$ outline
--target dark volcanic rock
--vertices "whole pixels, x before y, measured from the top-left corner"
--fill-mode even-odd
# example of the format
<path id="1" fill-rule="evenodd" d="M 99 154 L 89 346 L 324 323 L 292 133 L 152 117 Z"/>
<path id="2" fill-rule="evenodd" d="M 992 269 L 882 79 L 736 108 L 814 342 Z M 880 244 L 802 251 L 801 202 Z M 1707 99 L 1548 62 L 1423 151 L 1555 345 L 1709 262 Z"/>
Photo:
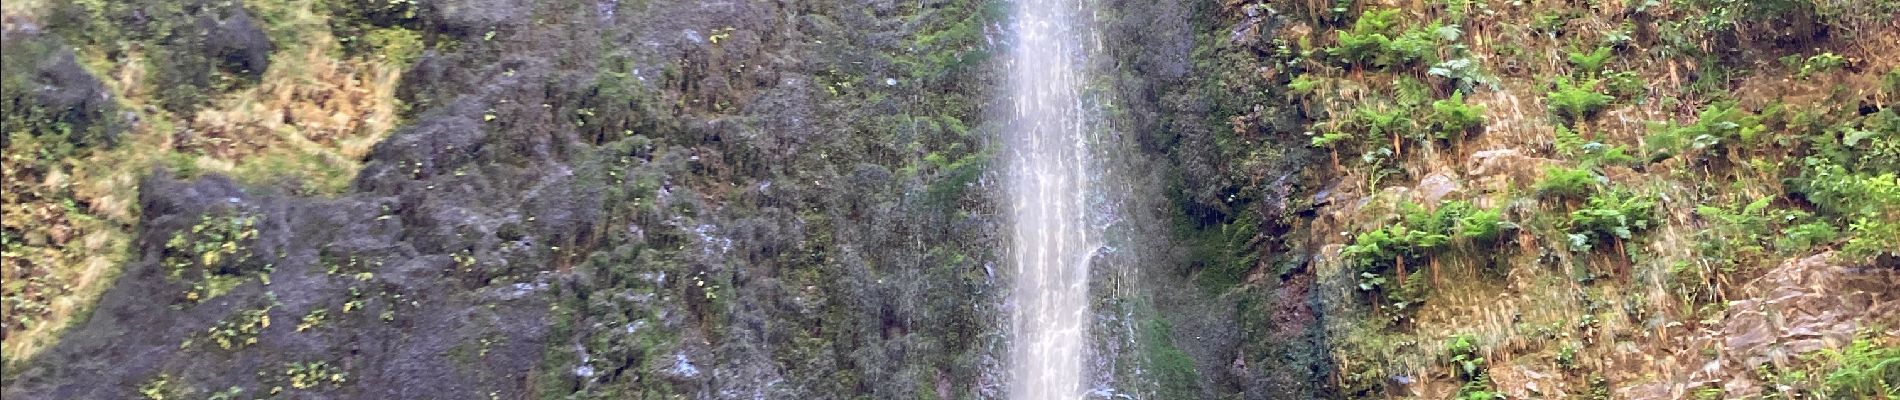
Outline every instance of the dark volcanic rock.
<path id="1" fill-rule="evenodd" d="M 4 64 L 4 105 L 9 123 L 8 128 L 29 132 L 69 132 L 68 139 L 78 145 L 111 144 L 124 128 L 114 103 L 102 82 L 78 64 L 71 49 L 58 37 L 45 34 L 40 28 L 24 21 L 10 21 L 0 39 L 4 46 L 0 59 Z M 11 121 L 27 124 L 48 124 L 65 125 L 52 129 L 24 129 L 20 126 L 11 125 Z"/>
<path id="2" fill-rule="evenodd" d="M 214 28 L 209 29 L 205 37 L 205 52 L 220 59 L 220 68 L 226 71 L 254 79 L 261 77 L 270 65 L 270 58 L 273 47 L 270 39 L 246 10 L 239 8 L 232 11 L 230 16 L 217 21 Z"/>

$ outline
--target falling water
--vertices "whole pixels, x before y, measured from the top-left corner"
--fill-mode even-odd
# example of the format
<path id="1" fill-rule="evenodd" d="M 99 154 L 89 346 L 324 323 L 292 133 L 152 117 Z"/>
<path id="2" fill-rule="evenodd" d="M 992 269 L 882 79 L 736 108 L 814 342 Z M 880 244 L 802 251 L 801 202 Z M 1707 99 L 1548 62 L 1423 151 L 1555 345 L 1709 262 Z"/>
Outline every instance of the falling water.
<path id="1" fill-rule="evenodd" d="M 1011 100 L 1014 114 L 1007 132 L 1013 231 L 1012 259 L 1018 267 L 1012 300 L 1014 338 L 1012 399 L 1021 400 L 1081 399 L 1089 309 L 1088 258 L 1096 247 L 1085 210 L 1090 178 L 1084 107 L 1080 97 L 1083 28 L 1075 26 L 1077 5 L 1070 0 L 1017 0 L 1015 7 L 1014 41 L 1009 58 Z"/>

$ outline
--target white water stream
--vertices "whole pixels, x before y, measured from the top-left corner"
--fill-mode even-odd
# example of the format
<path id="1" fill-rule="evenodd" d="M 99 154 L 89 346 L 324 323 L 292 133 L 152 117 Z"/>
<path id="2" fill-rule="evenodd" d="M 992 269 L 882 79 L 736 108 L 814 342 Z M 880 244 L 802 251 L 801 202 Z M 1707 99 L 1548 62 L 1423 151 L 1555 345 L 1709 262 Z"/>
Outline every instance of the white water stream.
<path id="1" fill-rule="evenodd" d="M 1011 301 L 1013 337 L 1011 400 L 1062 400 L 1082 398 L 1090 313 L 1088 260 L 1098 246 L 1099 235 L 1088 222 L 1086 206 L 1091 178 L 1087 123 L 1081 96 L 1084 30 L 1074 0 L 1016 0 L 1014 38 L 1009 55 L 1009 94 L 1014 113 L 1005 137 L 1013 229 L 1011 257 L 1017 268 Z"/>

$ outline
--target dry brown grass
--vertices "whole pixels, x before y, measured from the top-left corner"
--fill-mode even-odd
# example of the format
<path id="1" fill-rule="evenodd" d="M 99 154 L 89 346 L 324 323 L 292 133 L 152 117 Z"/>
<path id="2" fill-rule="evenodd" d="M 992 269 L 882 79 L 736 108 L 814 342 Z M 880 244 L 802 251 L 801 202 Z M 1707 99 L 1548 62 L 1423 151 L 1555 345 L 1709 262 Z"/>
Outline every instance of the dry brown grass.
<path id="1" fill-rule="evenodd" d="M 343 59 L 323 17 L 312 12 L 308 0 L 266 4 L 294 18 L 291 28 L 301 31 L 295 43 L 279 43 L 272 65 L 258 84 L 218 98 L 194 115 L 175 115 L 147 106 L 157 89 L 149 84 L 147 64 L 136 50 L 118 62 L 108 60 L 101 49 L 78 49 L 83 64 L 102 80 L 123 108 L 137 113 L 139 121 L 116 148 L 87 150 L 75 159 L 49 163 L 33 158 L 29 143 L 5 149 L 5 226 L 43 240 L 0 263 L 0 275 L 34 279 L 45 284 L 3 286 L 6 293 L 32 296 L 47 305 L 32 327 L 7 327 L 0 351 L 9 364 L 29 358 L 56 341 L 59 332 L 89 310 L 131 255 L 132 230 L 138 219 L 137 182 L 156 168 L 185 166 L 197 171 L 234 175 L 243 180 L 260 183 L 291 177 L 302 181 L 304 194 L 334 194 L 346 189 L 367 151 L 399 122 L 394 90 L 403 66 L 367 58 Z M 30 18 L 45 5 L 40 0 L 6 1 L 7 18 Z M 80 207 L 71 211 L 61 204 L 70 201 Z"/>

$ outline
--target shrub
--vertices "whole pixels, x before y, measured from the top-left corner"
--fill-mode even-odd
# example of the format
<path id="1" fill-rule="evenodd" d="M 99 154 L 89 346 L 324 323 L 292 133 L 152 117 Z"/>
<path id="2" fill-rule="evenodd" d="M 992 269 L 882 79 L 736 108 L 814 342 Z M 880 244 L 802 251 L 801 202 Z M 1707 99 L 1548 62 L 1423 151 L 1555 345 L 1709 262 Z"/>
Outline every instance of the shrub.
<path id="1" fill-rule="evenodd" d="M 1698 150 L 1719 149 L 1729 143 L 1742 144 L 1752 143 L 1758 135 L 1766 129 L 1759 116 L 1740 110 L 1731 102 L 1711 103 L 1698 113 L 1697 120 L 1694 124 L 1675 128 L 1674 136 L 1681 138 L 1688 138 L 1692 149 Z"/>
<path id="2" fill-rule="evenodd" d="M 1486 85 L 1495 90 L 1499 84 L 1497 78 L 1484 72 L 1480 67 L 1480 62 L 1467 57 L 1460 57 L 1437 63 L 1427 70 L 1429 75 L 1441 77 L 1450 81 L 1457 90 L 1464 91 L 1472 90 L 1480 84 Z"/>
<path id="3" fill-rule="evenodd" d="M 1547 101 L 1552 112 L 1558 117 L 1568 122 L 1573 123 L 1589 119 L 1595 116 L 1613 100 L 1611 96 L 1597 92 L 1595 88 L 1599 85 L 1599 81 L 1594 79 L 1584 81 L 1580 84 L 1572 82 L 1569 78 L 1560 78 L 1555 85 L 1555 89 L 1547 94 Z"/>
<path id="4" fill-rule="evenodd" d="M 1445 351 L 1457 379 L 1463 383 L 1455 398 L 1466 400 L 1486 400 L 1499 398 L 1492 388 L 1488 376 L 1488 366 L 1485 358 L 1480 354 L 1476 337 L 1469 334 L 1458 334 L 1447 340 Z"/>
<path id="5" fill-rule="evenodd" d="M 1446 201 L 1433 210 L 1411 203 L 1399 204 L 1399 218 L 1387 226 L 1361 233 L 1340 253 L 1361 276 L 1360 289 L 1370 291 L 1379 289 L 1388 282 L 1384 276 L 1401 265 L 1425 261 L 1459 241 L 1474 246 L 1489 246 L 1495 244 L 1503 232 L 1516 229 L 1517 225 L 1504 220 L 1499 211 L 1480 209 L 1466 201 Z M 1424 291 L 1421 287 L 1404 290 L 1415 298 Z M 1400 284 L 1413 284 L 1408 281 Z"/>
<path id="6" fill-rule="evenodd" d="M 1882 256 L 1900 256 L 1900 246 L 1892 245 L 1900 242 L 1900 176 L 1892 172 L 1874 173 L 1850 173 L 1843 167 L 1810 158 L 1809 162 L 1818 164 L 1810 167 L 1798 181 L 1810 201 L 1814 202 L 1824 214 L 1846 221 L 1848 241 L 1841 249 L 1847 257 L 1859 259 L 1872 259 Z"/>
<path id="7" fill-rule="evenodd" d="M 1392 38 L 1396 31 L 1396 19 L 1401 10 L 1395 9 L 1370 9 L 1365 11 L 1356 19 L 1352 29 L 1338 32 L 1337 46 L 1327 49 L 1328 53 L 1336 57 L 1340 57 L 1351 62 L 1369 63 L 1380 57 L 1385 50 L 1391 46 Z"/>
<path id="8" fill-rule="evenodd" d="M 1412 132 L 1414 128 L 1412 119 L 1402 110 L 1395 109 L 1383 111 L 1369 107 L 1363 107 L 1355 110 L 1355 116 L 1360 126 L 1372 140 L 1389 136 L 1394 136 Z"/>
<path id="9" fill-rule="evenodd" d="M 1457 220 L 1457 236 L 1466 239 L 1475 245 L 1487 246 L 1497 243 L 1503 234 L 1518 229 L 1517 225 L 1503 219 L 1501 212 L 1496 210 L 1472 209 Z"/>

